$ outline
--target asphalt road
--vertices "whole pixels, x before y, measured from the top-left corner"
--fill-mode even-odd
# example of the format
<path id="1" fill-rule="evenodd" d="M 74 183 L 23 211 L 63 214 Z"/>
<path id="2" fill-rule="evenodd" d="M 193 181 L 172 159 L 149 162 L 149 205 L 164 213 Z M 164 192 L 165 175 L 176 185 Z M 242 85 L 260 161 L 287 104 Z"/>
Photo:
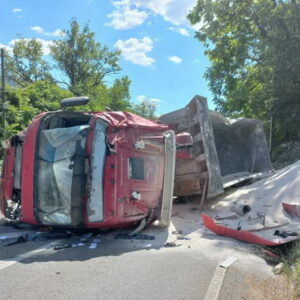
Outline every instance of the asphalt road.
<path id="1" fill-rule="evenodd" d="M 219 263 L 232 256 L 238 258 L 236 262 L 227 269 L 222 280 L 218 294 L 218 299 L 246 299 L 249 292 L 246 277 L 253 276 L 262 280 L 273 276 L 271 267 L 266 264 L 264 260 L 255 254 L 256 248 L 250 245 L 226 238 L 217 236 L 204 228 L 199 217 L 199 210 L 190 210 L 197 205 L 174 205 L 172 224 L 167 231 L 153 226 L 142 233 L 155 236 L 155 240 L 125 240 L 113 239 L 119 231 L 114 231 L 100 236 L 100 242 L 95 249 L 90 249 L 88 244 L 84 246 L 59 250 L 45 249 L 28 257 L 21 261 L 14 263 L 16 257 L 47 244 L 52 241 L 33 241 L 7 247 L 0 246 L 0 299 L 126 299 L 204 299 L 215 277 Z M 171 232 L 182 230 L 184 235 L 191 240 L 177 240 L 177 235 Z M 7 232 L 18 231 L 8 227 L 0 226 L 0 236 Z M 165 248 L 164 244 L 168 241 L 175 241 L 177 247 Z M 66 241 L 75 243 L 79 242 L 79 237 L 73 236 Z"/>

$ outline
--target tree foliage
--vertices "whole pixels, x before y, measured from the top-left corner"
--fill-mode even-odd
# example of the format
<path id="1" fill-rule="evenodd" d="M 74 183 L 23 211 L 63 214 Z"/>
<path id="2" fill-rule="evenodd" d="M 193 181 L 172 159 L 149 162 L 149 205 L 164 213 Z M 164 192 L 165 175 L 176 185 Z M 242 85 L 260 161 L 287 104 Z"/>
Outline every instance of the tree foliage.
<path id="1" fill-rule="evenodd" d="M 43 50 L 42 43 L 35 39 L 26 39 L 23 38 L 16 40 L 13 46 L 11 55 L 6 55 L 6 60 L 7 78 L 9 82 L 20 86 L 25 86 L 26 84 L 41 80 L 45 80 L 52 81 L 52 77 L 50 73 L 50 67 L 48 63 L 44 60 L 43 55 Z"/>
<path id="2" fill-rule="evenodd" d="M 214 101 L 221 112 L 228 116 L 241 116 L 258 118 L 264 120 L 273 119 L 276 143 L 300 139 L 300 121 L 299 117 L 300 105 L 300 0 L 221 0 L 217 1 L 211 0 L 198 0 L 197 4 L 188 17 L 192 24 L 199 24 L 200 30 L 195 34 L 199 41 L 203 43 L 206 49 L 206 53 L 212 64 L 205 73 L 214 96 Z"/>
<path id="3" fill-rule="evenodd" d="M 18 88 L 14 87 L 7 87 L 6 92 L 7 107 L 6 116 L 6 138 L 26 128 L 35 116 L 40 113 L 46 111 L 50 111 L 59 109 L 61 99 L 72 96 L 70 92 L 62 89 L 52 82 L 46 81 L 36 81 L 35 83 L 29 84 L 25 87 Z M 4 133 L 1 129 L 1 138 L 4 138 Z"/>
<path id="4" fill-rule="evenodd" d="M 85 24 L 81 31 L 79 25 L 76 19 L 72 19 L 70 23 L 70 29 L 66 31 L 66 37 L 61 40 L 56 40 L 51 48 L 51 55 L 55 63 L 57 68 L 62 74 L 62 78 L 60 82 L 66 85 L 71 92 L 75 95 L 86 95 L 94 88 L 103 83 L 104 78 L 119 71 L 120 67 L 118 63 L 120 53 L 117 51 L 111 51 L 105 46 L 103 46 L 95 40 L 95 33 L 90 31 L 88 24 Z"/>
<path id="5" fill-rule="evenodd" d="M 110 89 L 108 94 L 109 100 L 109 105 L 108 105 L 110 109 L 118 111 L 123 110 L 127 110 L 131 108 L 131 105 L 129 101 L 130 99 L 129 87 L 131 82 L 127 76 L 125 76 L 120 79 L 116 79 L 113 84 L 113 85 Z"/>
<path id="6" fill-rule="evenodd" d="M 150 100 L 152 99 L 145 99 L 140 102 L 140 103 L 135 105 L 134 107 L 134 111 L 139 115 L 145 118 L 152 119 L 156 119 L 157 117 L 156 118 L 157 103 L 152 101 Z"/>

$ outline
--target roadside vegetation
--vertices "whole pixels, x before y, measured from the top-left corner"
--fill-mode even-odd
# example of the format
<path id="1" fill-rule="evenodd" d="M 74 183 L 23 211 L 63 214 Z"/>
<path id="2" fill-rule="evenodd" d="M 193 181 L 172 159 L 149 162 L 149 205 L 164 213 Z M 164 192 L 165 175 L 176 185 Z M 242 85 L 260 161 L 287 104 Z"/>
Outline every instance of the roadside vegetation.
<path id="1" fill-rule="evenodd" d="M 288 149 L 293 152 L 300 140 L 300 61 L 299 57 L 300 49 L 300 0 L 267 0 L 247 1 L 225 0 L 216 1 L 212 0 L 198 0 L 196 5 L 188 16 L 191 23 L 201 28 L 196 33 L 196 38 L 205 46 L 207 55 L 211 63 L 205 74 L 214 96 L 214 100 L 218 110 L 228 117 L 234 118 L 243 117 L 255 118 L 263 121 L 271 144 L 273 162 L 279 160 L 280 165 L 287 164 L 298 158 L 284 156 Z"/>
<path id="2" fill-rule="evenodd" d="M 290 299 L 300 299 L 300 246 L 299 241 L 295 242 L 290 245 L 286 245 L 285 254 L 284 258 L 283 258 L 281 263 L 278 265 L 280 268 L 274 268 L 274 273 L 276 274 L 280 274 L 282 273 L 285 277 L 289 287 L 292 288 L 293 292 L 293 297 L 295 297 Z"/>

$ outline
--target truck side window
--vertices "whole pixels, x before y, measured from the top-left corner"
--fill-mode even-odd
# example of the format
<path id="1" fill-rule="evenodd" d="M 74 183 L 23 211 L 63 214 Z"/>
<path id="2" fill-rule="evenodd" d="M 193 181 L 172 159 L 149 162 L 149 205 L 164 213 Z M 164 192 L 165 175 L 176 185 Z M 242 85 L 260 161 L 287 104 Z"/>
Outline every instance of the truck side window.
<path id="1" fill-rule="evenodd" d="M 129 160 L 129 164 L 128 173 L 129 179 L 138 180 L 144 180 L 144 160 L 140 158 L 134 158 L 130 157 Z"/>

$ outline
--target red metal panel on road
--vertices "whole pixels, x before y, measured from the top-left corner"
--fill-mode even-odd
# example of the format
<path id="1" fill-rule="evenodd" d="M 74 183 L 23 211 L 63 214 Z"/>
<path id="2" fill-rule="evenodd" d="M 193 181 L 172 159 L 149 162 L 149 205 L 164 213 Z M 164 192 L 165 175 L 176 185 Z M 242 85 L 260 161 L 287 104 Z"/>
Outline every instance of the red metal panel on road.
<path id="1" fill-rule="evenodd" d="M 245 242 L 250 243 L 264 245 L 269 246 L 273 246 L 282 244 L 286 243 L 285 241 L 279 242 L 274 242 L 263 238 L 251 232 L 243 230 L 237 230 L 217 224 L 213 218 L 207 215 L 202 213 L 201 215 L 203 223 L 205 227 L 219 235 L 226 236 Z"/>

